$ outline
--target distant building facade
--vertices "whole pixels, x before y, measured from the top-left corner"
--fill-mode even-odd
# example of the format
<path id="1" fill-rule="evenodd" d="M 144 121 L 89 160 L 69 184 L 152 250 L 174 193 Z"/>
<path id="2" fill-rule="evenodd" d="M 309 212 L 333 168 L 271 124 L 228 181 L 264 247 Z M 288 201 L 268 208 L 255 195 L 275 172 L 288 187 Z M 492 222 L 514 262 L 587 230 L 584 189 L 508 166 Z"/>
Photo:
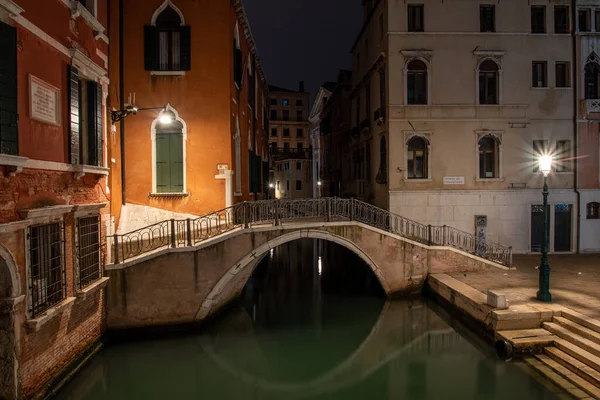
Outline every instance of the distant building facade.
<path id="1" fill-rule="evenodd" d="M 272 189 L 276 198 L 304 198 L 312 196 L 312 159 L 310 142 L 308 116 L 310 95 L 304 89 L 304 83 L 300 81 L 298 91 L 273 86 L 269 86 L 269 152 L 273 176 Z"/>
<path id="2" fill-rule="evenodd" d="M 109 139 L 106 100 L 108 93 L 108 76 L 107 0 L 84 1 L 38 0 L 2 0 L 0 4 L 0 337 L 0 398 L 13 400 L 42 394 L 45 387 L 70 368 L 81 354 L 91 349 L 99 340 L 103 328 L 105 278 L 102 269 L 106 255 L 105 236 L 112 233 L 108 204 L 106 143 Z"/>
<path id="3" fill-rule="evenodd" d="M 120 215 L 119 231 L 124 232 L 170 218 L 181 218 L 205 214 L 247 200 L 258 200 L 266 197 L 268 146 L 266 131 L 266 94 L 268 90 L 260 61 L 241 0 L 208 2 L 201 7 L 191 0 L 111 0 L 111 60 L 116 60 L 111 66 L 111 105 L 115 110 L 134 105 L 140 108 L 167 107 L 165 113 L 171 116 L 172 122 L 166 125 L 161 122 L 161 111 L 140 111 L 115 124 L 115 140 L 111 142 L 111 154 L 114 179 L 111 191 L 123 193 L 123 211 Z"/>
<path id="4" fill-rule="evenodd" d="M 354 45 L 352 133 L 365 144 L 358 157 L 366 162 L 361 171 L 359 196 L 381 207 L 426 224 L 446 225 L 474 233 L 476 215 L 487 219 L 486 238 L 512 246 L 515 252 L 536 252 L 540 250 L 543 234 L 542 177 L 536 166 L 539 154 L 554 154 L 554 169 L 550 177 L 550 252 L 600 251 L 599 235 L 600 227 L 586 218 L 587 208 L 593 217 L 598 197 L 598 163 L 597 146 L 598 130 L 593 114 L 597 76 L 595 56 L 590 52 L 595 35 L 591 22 L 595 7 L 588 2 L 574 10 L 567 1 L 509 1 L 487 6 L 470 0 L 457 3 L 425 1 L 418 4 L 365 0 L 365 24 Z M 580 57 L 573 59 L 573 31 L 577 38 Z M 574 123 L 574 97 L 579 105 L 578 122 Z M 584 87 L 591 91 L 584 100 Z"/>
<path id="5" fill-rule="evenodd" d="M 321 147 L 322 143 L 321 132 L 323 120 L 323 110 L 331 94 L 331 90 L 333 90 L 334 84 L 329 82 L 319 87 L 315 100 L 312 105 L 309 118 L 310 128 L 310 137 L 311 141 L 313 173 L 312 175 L 313 193 L 314 198 L 323 197 L 323 182 L 321 181 L 322 165 L 322 151 Z"/>

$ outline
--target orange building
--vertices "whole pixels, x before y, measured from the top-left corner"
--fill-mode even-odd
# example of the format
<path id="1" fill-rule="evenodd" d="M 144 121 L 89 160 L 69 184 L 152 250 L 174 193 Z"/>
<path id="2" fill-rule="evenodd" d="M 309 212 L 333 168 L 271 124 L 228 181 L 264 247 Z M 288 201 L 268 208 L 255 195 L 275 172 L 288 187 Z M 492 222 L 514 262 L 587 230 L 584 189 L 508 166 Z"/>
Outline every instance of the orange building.
<path id="1" fill-rule="evenodd" d="M 162 220 L 203 214 L 229 206 L 238 201 L 261 199 L 267 191 L 268 159 L 266 138 L 265 99 L 266 85 L 259 58 L 241 0 L 199 2 L 190 0 L 111 0 L 111 78 L 110 103 L 115 110 L 125 110 L 132 107 L 153 108 L 166 106 L 165 110 L 140 111 L 114 124 L 110 151 L 111 165 L 110 192 L 120 192 L 123 208 L 113 200 L 113 213 L 119 220 L 119 231 L 130 231 Z M 160 122 L 166 113 L 171 118 L 171 123 Z"/>
<path id="2" fill-rule="evenodd" d="M 104 279 L 102 275 L 104 239 L 109 225 L 106 156 L 106 98 L 108 94 L 107 61 L 108 50 L 106 0 L 0 0 L 0 399 L 28 398 L 42 392 L 49 383 L 99 340 L 102 328 Z"/>

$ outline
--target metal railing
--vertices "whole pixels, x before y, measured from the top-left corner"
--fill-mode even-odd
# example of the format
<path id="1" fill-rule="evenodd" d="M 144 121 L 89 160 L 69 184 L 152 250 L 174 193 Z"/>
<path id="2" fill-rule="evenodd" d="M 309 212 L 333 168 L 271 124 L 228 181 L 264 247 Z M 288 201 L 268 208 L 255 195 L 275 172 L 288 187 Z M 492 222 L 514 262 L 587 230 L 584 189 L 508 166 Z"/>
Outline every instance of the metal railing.
<path id="1" fill-rule="evenodd" d="M 429 246 L 447 246 L 508 266 L 512 265 L 512 248 L 489 242 L 479 243 L 475 235 L 447 226 L 425 225 L 355 199 L 327 198 L 292 200 L 270 200 L 245 202 L 193 219 L 177 220 L 173 219 L 164 221 L 124 234 L 116 234 L 108 237 L 112 242 L 113 263 L 118 264 L 136 256 L 164 247 L 189 247 L 213 237 L 240 228 L 248 228 L 254 225 L 276 225 L 315 218 L 320 221 L 356 221 Z"/>

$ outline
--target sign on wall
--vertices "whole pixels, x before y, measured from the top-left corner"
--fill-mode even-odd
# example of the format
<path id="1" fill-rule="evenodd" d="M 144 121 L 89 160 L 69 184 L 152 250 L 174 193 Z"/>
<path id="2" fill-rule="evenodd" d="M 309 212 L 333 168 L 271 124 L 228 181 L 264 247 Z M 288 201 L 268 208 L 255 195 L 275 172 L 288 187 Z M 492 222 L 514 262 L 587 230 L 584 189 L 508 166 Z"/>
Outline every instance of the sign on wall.
<path id="1" fill-rule="evenodd" d="M 449 177 L 443 177 L 443 184 L 446 185 L 464 185 L 465 183 L 464 177 L 460 176 L 453 176 Z"/>
<path id="2" fill-rule="evenodd" d="M 30 118 L 42 122 L 60 126 L 60 90 L 53 86 L 30 74 L 29 76 L 30 96 Z"/>

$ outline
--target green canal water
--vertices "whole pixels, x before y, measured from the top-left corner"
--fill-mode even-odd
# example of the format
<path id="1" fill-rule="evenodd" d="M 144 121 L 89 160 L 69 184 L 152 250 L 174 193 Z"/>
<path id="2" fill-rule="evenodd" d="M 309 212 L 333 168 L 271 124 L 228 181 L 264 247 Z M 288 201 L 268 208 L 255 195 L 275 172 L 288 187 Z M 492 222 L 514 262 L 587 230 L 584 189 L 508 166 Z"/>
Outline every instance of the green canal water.
<path id="1" fill-rule="evenodd" d="M 362 261 L 341 247 L 307 239 L 282 246 L 266 256 L 252 276 L 239 300 L 209 324 L 197 331 L 174 335 L 157 337 L 141 334 L 136 341 L 110 341 L 56 396 L 60 400 L 133 399 L 437 399 L 558 399 L 556 390 L 534 376 L 525 366 L 496 359 L 489 344 L 482 342 L 430 300 L 421 297 L 387 301 L 376 278 Z"/>

